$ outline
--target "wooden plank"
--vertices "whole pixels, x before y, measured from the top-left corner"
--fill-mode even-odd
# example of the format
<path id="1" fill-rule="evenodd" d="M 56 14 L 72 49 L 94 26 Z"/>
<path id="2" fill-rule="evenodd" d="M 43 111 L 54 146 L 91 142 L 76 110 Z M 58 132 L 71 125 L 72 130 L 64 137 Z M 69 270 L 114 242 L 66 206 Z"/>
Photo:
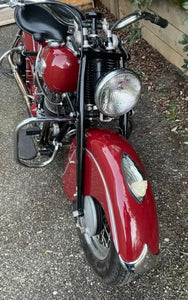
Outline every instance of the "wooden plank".
<path id="1" fill-rule="evenodd" d="M 184 33 L 188 33 L 188 24 L 185 20 L 186 15 L 187 17 L 186 11 L 181 8 L 177 5 L 175 5 L 167 1 L 161 0 L 157 0 L 159 1 L 153 1 L 151 7 L 149 8 L 149 12 L 161 15 L 162 17 L 167 19 L 169 23 L 170 24 Z M 120 17 L 124 16 L 124 15 L 132 12 L 135 10 L 135 6 L 128 0 L 119 0 L 119 3 Z"/>
<path id="2" fill-rule="evenodd" d="M 14 9 L 10 8 L 3 8 L 5 9 L 1 9 L 0 12 L 0 26 L 7 25 L 15 22 L 14 17 Z"/>
<path id="3" fill-rule="evenodd" d="M 167 28 L 163 29 L 151 23 L 146 21 L 142 21 L 141 24 L 143 27 L 143 37 L 155 48 L 168 60 L 182 70 L 181 66 L 183 65 L 183 59 L 188 57 L 183 50 L 183 46 L 179 42 L 182 38 L 183 33 L 188 33 L 188 25 L 185 21 L 185 15 L 186 15 L 185 11 L 178 6 L 177 5 L 169 4 L 169 2 L 161 0 L 157 0 L 159 1 L 154 1 L 149 11 L 160 15 L 168 20 L 169 24 Z M 119 0 L 119 5 L 120 17 L 124 16 L 124 15 L 134 11 L 134 6 L 130 1 L 126 0 Z"/>
<path id="4" fill-rule="evenodd" d="M 70 4 L 77 7 L 82 10 L 82 9 L 86 9 L 93 8 L 94 6 L 94 1 L 92 0 L 57 0 L 68 4 Z"/>
<path id="5" fill-rule="evenodd" d="M 128 1 L 123 0 L 119 0 L 119 12 L 120 18 L 126 15 L 135 11 L 135 7 L 134 7 L 133 3 L 132 3 Z"/>
<path id="6" fill-rule="evenodd" d="M 185 20 L 186 16 L 187 16 L 186 11 L 179 6 L 172 3 L 170 3 L 170 1 L 159 0 L 157 1 L 153 1 L 153 2 L 150 9 L 157 14 L 161 15 L 162 17 L 167 19 L 168 21 L 168 22 L 181 31 L 188 34 L 188 24 Z"/>
<path id="7" fill-rule="evenodd" d="M 102 0 L 102 2 L 101 0 L 102 4 L 110 10 L 111 7 L 110 2 L 109 0 Z"/>
<path id="8" fill-rule="evenodd" d="M 175 65 L 182 70 L 183 61 L 184 57 L 179 53 L 177 52 L 172 48 L 156 36 L 154 39 L 153 34 L 153 33 L 145 27 L 144 30 L 144 39 L 148 41 L 148 43 L 154 47 L 156 49 L 169 61 L 173 64 Z"/>
<path id="9" fill-rule="evenodd" d="M 101 3 L 102 1 L 103 5 L 107 7 L 118 19 L 119 17 L 119 0 L 113 1 L 115 0 L 102 0 Z"/>
<path id="10" fill-rule="evenodd" d="M 170 3 L 170 1 L 159 0 L 157 1 L 153 1 L 152 4 L 149 9 L 152 12 L 161 15 L 162 17 L 167 19 L 169 23 L 174 25 L 174 27 L 175 27 L 181 31 L 188 34 L 188 24 L 185 20 L 186 15 L 187 17 L 186 11 L 179 6 L 172 3 Z M 130 0 L 119 0 L 119 5 L 120 17 L 124 16 L 124 15 L 132 12 L 135 10 L 135 6 L 133 4 Z M 103 3 L 107 0 L 102 0 Z"/>
<path id="11" fill-rule="evenodd" d="M 183 47 L 185 47 L 178 42 L 181 40 L 182 40 L 182 31 L 178 30 L 177 28 L 170 24 L 169 24 L 167 28 L 164 29 L 151 23 L 146 21 L 142 21 L 141 24 L 144 25 L 143 28 L 143 33 L 146 27 L 148 31 L 149 29 L 153 35 L 153 38 L 157 37 L 158 38 L 162 41 L 167 44 L 177 52 L 186 58 L 186 55 L 184 51 L 183 53 Z"/>

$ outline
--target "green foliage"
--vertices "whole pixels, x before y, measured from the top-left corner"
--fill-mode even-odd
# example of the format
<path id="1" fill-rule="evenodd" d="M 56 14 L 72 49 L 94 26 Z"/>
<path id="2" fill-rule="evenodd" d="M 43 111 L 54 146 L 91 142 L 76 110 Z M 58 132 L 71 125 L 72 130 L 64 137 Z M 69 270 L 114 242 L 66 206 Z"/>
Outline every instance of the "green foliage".
<path id="1" fill-rule="evenodd" d="M 150 6 L 151 5 L 153 1 L 158 1 L 156 0 L 131 0 L 131 2 L 135 5 L 137 9 L 141 10 L 141 9 L 143 10 Z M 188 10 L 188 1 L 186 0 L 168 0 L 171 2 L 175 4 L 180 6 L 186 10 Z"/>
<path id="2" fill-rule="evenodd" d="M 183 34 L 183 39 L 180 41 L 178 42 L 183 45 L 184 45 L 183 51 L 186 52 L 187 52 L 187 58 L 188 56 L 188 36 L 187 34 Z M 182 67 L 185 71 L 186 72 L 188 72 L 188 59 L 184 59 L 184 63 Z M 184 1 L 183 6 L 186 10 L 188 14 L 188 1 Z M 188 16 L 185 20 L 188 22 Z"/>
<path id="3" fill-rule="evenodd" d="M 174 2 L 173 3 L 178 5 L 182 7 L 187 0 L 170 0 L 170 2 Z"/>
<path id="4" fill-rule="evenodd" d="M 188 35 L 187 34 L 183 34 L 183 41 L 182 39 L 179 43 L 183 45 L 187 45 L 188 43 Z M 187 51 L 186 49 L 185 51 Z"/>
<path id="5" fill-rule="evenodd" d="M 184 9 L 188 10 L 188 1 L 185 1 L 182 6 L 183 6 Z"/>
<path id="6" fill-rule="evenodd" d="M 172 2 L 179 5 L 183 8 L 188 12 L 188 1 L 186 0 L 169 0 Z M 183 51 L 185 51 L 183 52 L 188 52 L 188 36 L 187 34 L 183 34 L 183 39 L 180 41 L 178 42 L 183 45 L 184 45 Z M 188 59 L 184 59 L 184 63 L 182 67 L 185 71 L 186 73 L 188 70 Z M 186 17 L 185 20 L 186 21 L 188 22 L 188 17 Z M 188 57 L 188 53 L 187 53 L 187 57 Z"/>
<path id="7" fill-rule="evenodd" d="M 138 24 L 133 24 L 131 27 L 131 32 L 127 37 L 130 43 L 131 44 L 132 44 L 143 35 L 142 34 L 141 28 L 139 28 Z M 152 3 L 152 1 L 158 1 L 156 0 L 130 0 L 135 6 L 137 10 L 144 10 L 148 8 Z M 186 0 L 168 0 L 171 2 L 175 4 L 179 5 L 183 8 L 188 12 L 188 1 Z M 184 45 L 183 52 L 188 52 L 188 40 L 188 35 L 184 33 L 183 38 L 181 41 L 178 42 L 183 45 Z M 184 63 L 182 67 L 185 71 L 186 73 L 188 70 L 188 59 L 184 59 Z M 187 16 L 185 20 L 188 22 L 188 18 Z M 187 56 L 188 58 L 188 53 Z"/>
<path id="8" fill-rule="evenodd" d="M 183 51 L 185 51 L 183 52 L 188 52 L 188 36 L 187 34 L 183 34 L 183 39 L 180 41 L 178 42 L 183 45 L 184 45 Z M 184 59 L 184 63 L 182 67 L 185 71 L 186 73 L 188 70 L 188 59 Z M 187 53 L 187 57 L 188 57 L 188 53 Z"/>
<path id="9" fill-rule="evenodd" d="M 131 25 L 126 29 L 130 31 L 130 32 L 126 37 L 130 45 L 134 44 L 138 39 L 142 37 L 142 31 L 140 27 L 139 27 L 137 23 L 132 25 Z"/>
<path id="10" fill-rule="evenodd" d="M 177 112 L 177 108 L 176 104 L 170 104 L 168 109 L 167 118 L 169 121 L 174 121 L 176 118 Z"/>
<path id="11" fill-rule="evenodd" d="M 138 23 L 136 23 L 128 27 L 127 29 L 131 31 L 130 32 L 127 37 L 128 42 L 129 40 L 130 45 L 134 44 L 136 40 L 138 40 L 142 35 L 142 29 L 140 28 Z M 151 4 L 153 0 L 131 0 L 131 1 L 135 6 L 137 11 L 138 10 L 144 10 L 151 5 Z"/>
<path id="12" fill-rule="evenodd" d="M 142 10 L 141 9 L 143 10 L 150 6 L 153 0 L 132 0 L 132 1 L 138 10 Z"/>

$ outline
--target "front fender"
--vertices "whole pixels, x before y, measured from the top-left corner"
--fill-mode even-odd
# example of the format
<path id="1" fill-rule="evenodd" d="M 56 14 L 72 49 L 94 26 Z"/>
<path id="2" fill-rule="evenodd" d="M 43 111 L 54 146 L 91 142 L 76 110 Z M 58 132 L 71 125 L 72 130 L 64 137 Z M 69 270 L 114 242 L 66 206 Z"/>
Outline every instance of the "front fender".
<path id="1" fill-rule="evenodd" d="M 148 184 L 147 191 L 142 203 L 138 203 L 131 195 L 124 180 L 121 168 L 121 158 L 123 153 L 127 153 L 141 168 L 145 174 L 145 171 L 140 160 L 130 144 L 121 136 L 117 133 L 110 130 L 102 129 L 91 129 L 86 131 L 85 168 L 84 191 L 84 195 L 90 195 L 99 201 L 105 212 L 109 223 L 114 244 L 117 252 L 124 261 L 129 262 L 137 260 L 140 256 L 146 244 L 152 253 L 156 255 L 159 251 L 158 244 L 158 226 L 156 210 L 153 196 L 149 182 Z M 69 199 L 74 200 L 76 196 L 76 167 L 75 140 L 71 147 L 67 164 L 63 177 L 63 185 Z"/>

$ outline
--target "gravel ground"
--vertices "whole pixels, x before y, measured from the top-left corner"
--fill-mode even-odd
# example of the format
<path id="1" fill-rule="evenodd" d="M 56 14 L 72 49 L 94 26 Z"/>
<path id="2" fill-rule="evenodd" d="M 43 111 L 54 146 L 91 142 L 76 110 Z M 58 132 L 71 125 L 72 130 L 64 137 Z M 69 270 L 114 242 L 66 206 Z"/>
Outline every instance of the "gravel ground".
<path id="1" fill-rule="evenodd" d="M 44 169 L 32 170 L 17 165 L 13 158 L 13 134 L 16 124 L 27 116 L 22 97 L 14 80 L 0 76 L 0 118 L 1 122 L 0 133 L 0 148 L 1 152 L 0 171 L 0 299 L 13 300 L 89 299 L 127 299 L 183 300 L 187 298 L 187 278 L 188 274 L 187 265 L 186 207 L 187 161 L 185 136 L 171 130 L 171 125 L 165 115 L 157 108 L 159 89 L 153 89 L 153 86 L 159 86 L 160 78 L 154 76 L 144 83 L 144 90 L 142 102 L 138 105 L 134 116 L 135 126 L 132 136 L 131 141 L 146 167 L 149 176 L 153 187 L 159 216 L 161 254 L 158 266 L 123 287 L 113 288 L 103 285 L 90 268 L 87 263 L 80 245 L 72 216 L 72 204 L 68 202 L 63 191 L 61 183 L 62 168 L 66 155 L 65 150 L 61 152 L 55 162 Z M 162 83 L 168 84 L 168 94 L 170 99 L 170 88 L 180 80 L 183 84 L 187 84 L 187 79 L 175 68 L 166 63 L 166 74 L 161 77 Z M 16 31 L 16 27 L 13 25 L 0 28 L 0 49 L 1 53 L 9 47 Z M 144 61 L 149 61 L 147 55 Z M 164 64 L 165 59 L 161 58 Z"/>

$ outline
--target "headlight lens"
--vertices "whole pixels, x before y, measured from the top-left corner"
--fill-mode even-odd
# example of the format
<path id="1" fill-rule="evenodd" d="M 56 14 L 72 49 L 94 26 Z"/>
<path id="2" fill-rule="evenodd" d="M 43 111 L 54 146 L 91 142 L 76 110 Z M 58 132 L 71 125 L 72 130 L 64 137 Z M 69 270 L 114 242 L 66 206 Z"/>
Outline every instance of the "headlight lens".
<path id="1" fill-rule="evenodd" d="M 147 190 L 148 183 L 146 177 L 143 172 L 137 164 L 137 163 L 132 160 L 128 154 L 124 153 L 122 156 L 121 163 L 122 171 L 124 179 L 128 187 L 130 192 L 136 200 L 140 203 L 142 202 Z"/>
<path id="2" fill-rule="evenodd" d="M 134 107 L 138 100 L 140 96 L 141 90 L 141 83 L 137 75 L 133 72 L 129 70 L 125 69 L 117 69 L 103 76 L 99 81 L 96 87 L 95 98 L 95 102 L 99 110 L 105 115 L 112 117 L 118 117 L 130 111 Z"/>

